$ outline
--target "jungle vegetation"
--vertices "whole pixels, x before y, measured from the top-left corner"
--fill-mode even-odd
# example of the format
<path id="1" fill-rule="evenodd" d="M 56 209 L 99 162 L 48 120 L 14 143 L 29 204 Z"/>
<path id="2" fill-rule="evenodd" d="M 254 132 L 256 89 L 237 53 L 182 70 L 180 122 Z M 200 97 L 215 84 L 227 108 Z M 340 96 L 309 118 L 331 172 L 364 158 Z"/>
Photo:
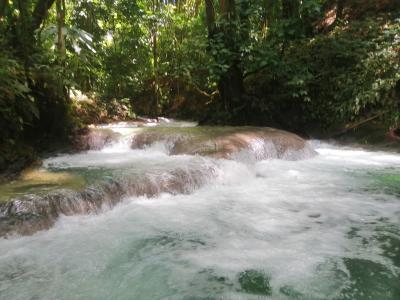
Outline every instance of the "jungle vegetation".
<path id="1" fill-rule="evenodd" d="M 133 118 L 137 115 L 173 117 L 195 119 L 205 124 L 273 126 L 304 133 L 320 132 L 369 119 L 378 119 L 389 128 L 399 127 L 400 97 L 400 2 L 395 0 L 100 0 L 0 0 L 0 169 L 21 157 L 31 158 L 38 149 L 45 148 L 52 141 L 68 140 L 88 123 L 121 118 Z"/>

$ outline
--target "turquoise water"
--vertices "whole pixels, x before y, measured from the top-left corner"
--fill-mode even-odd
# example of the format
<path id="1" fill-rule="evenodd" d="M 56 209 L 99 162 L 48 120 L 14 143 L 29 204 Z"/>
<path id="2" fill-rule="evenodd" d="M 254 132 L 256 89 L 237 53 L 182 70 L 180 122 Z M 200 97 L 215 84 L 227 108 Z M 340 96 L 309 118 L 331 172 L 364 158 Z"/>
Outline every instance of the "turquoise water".
<path id="1" fill-rule="evenodd" d="M 209 164 L 215 167 L 216 175 L 208 184 L 190 194 L 179 195 L 163 194 L 153 198 L 139 197 L 126 198 L 119 205 L 98 215 L 61 217 L 52 229 L 39 232 L 32 236 L 17 236 L 0 240 L 0 299 L 94 299 L 289 299 L 320 300 L 365 299 L 400 300 L 400 197 L 396 183 L 400 172 L 400 156 L 395 154 L 348 149 L 315 143 L 319 156 L 307 160 L 293 161 L 268 160 L 255 162 L 220 160 L 187 156 L 170 156 L 161 144 L 142 150 L 134 150 L 121 146 L 74 155 L 65 155 L 46 160 L 44 167 L 57 171 L 100 173 L 111 177 L 114 172 L 132 172 L 136 174 L 150 170 L 161 172 L 177 166 Z"/>

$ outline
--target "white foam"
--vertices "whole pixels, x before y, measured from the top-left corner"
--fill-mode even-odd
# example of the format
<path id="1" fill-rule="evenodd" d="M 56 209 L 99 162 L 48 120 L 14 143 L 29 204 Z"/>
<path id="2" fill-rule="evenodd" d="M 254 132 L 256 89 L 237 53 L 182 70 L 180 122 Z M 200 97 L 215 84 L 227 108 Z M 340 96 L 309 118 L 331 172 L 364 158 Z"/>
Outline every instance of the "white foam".
<path id="1" fill-rule="evenodd" d="M 154 198 L 129 198 L 115 208 L 100 215 L 62 217 L 54 228 L 31 236 L 0 241 L 0 294 L 9 299 L 25 299 L 36 295 L 40 299 L 179 299 L 196 294 L 237 299 L 253 299 L 237 291 L 237 277 L 240 272 L 250 269 L 262 270 L 271 276 L 273 299 L 284 299 L 278 288 L 288 285 L 314 299 L 325 299 L 330 295 L 337 295 L 341 287 L 349 284 L 348 271 L 342 262 L 341 257 L 366 259 L 381 263 L 391 270 L 398 271 L 391 261 L 382 255 L 382 250 L 373 236 L 375 226 L 399 226 L 400 205 L 395 195 L 369 190 L 372 174 L 389 171 L 398 173 L 400 166 L 400 156 L 390 153 L 334 148 L 318 148 L 319 156 L 303 161 L 266 160 L 249 164 L 242 161 L 215 160 L 185 156 L 169 157 L 159 145 L 150 149 L 121 152 L 100 151 L 54 158 L 46 161 L 47 166 L 53 164 L 72 166 L 118 165 L 142 161 L 167 168 L 189 162 L 196 164 L 209 162 L 218 166 L 216 180 L 189 195 L 175 195 L 163 194 Z M 225 278 L 234 286 L 223 285 L 221 290 L 207 290 L 213 283 L 203 275 L 207 270 Z M 349 234 L 356 227 L 357 236 L 350 238 Z M 347 276 L 337 277 L 337 268 Z M 371 242 L 371 246 L 364 246 L 365 239 Z"/>

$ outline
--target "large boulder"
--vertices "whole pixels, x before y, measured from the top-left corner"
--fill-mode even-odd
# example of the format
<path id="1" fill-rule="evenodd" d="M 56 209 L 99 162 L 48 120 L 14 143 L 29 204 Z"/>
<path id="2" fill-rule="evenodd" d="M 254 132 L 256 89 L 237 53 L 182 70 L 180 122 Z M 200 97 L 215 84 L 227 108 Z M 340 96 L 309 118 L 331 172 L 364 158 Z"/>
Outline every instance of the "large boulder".
<path id="1" fill-rule="evenodd" d="M 175 155 L 185 154 L 192 155 L 201 155 L 227 159 L 234 158 L 243 154 L 256 159 L 267 159 L 272 158 L 292 160 L 305 159 L 317 154 L 306 141 L 297 135 L 285 131 L 272 128 L 246 127 L 196 127 L 194 128 L 164 128 L 148 129 L 134 136 L 132 140 L 132 148 L 144 148 L 159 142 L 165 143 L 169 148 L 170 154 Z"/>
<path id="2" fill-rule="evenodd" d="M 122 135 L 109 129 L 97 128 L 90 128 L 85 130 L 82 134 L 76 136 L 74 143 L 74 149 L 81 151 L 86 150 L 99 150 L 112 143 L 117 141 Z"/>

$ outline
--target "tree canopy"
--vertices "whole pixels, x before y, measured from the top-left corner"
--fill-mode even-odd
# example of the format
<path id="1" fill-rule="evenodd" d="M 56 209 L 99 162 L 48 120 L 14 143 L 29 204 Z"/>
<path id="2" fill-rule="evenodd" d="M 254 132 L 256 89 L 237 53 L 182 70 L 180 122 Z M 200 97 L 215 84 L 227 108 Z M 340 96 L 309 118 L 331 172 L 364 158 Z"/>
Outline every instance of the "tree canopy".
<path id="1" fill-rule="evenodd" d="M 209 124 L 266 125 L 304 132 L 326 129 L 369 118 L 379 118 L 389 126 L 398 127 L 400 102 L 400 4 L 395 0 L 138 0 L 0 0 L 0 149 L 10 149 L 22 141 L 40 141 L 56 136 L 67 136 L 84 122 L 77 112 L 86 104 L 73 101 L 77 92 L 85 94 L 95 102 L 94 109 L 106 111 L 108 116 L 125 111 L 125 117 L 133 117 L 137 114 L 153 116 L 164 115 L 196 119 Z"/>

